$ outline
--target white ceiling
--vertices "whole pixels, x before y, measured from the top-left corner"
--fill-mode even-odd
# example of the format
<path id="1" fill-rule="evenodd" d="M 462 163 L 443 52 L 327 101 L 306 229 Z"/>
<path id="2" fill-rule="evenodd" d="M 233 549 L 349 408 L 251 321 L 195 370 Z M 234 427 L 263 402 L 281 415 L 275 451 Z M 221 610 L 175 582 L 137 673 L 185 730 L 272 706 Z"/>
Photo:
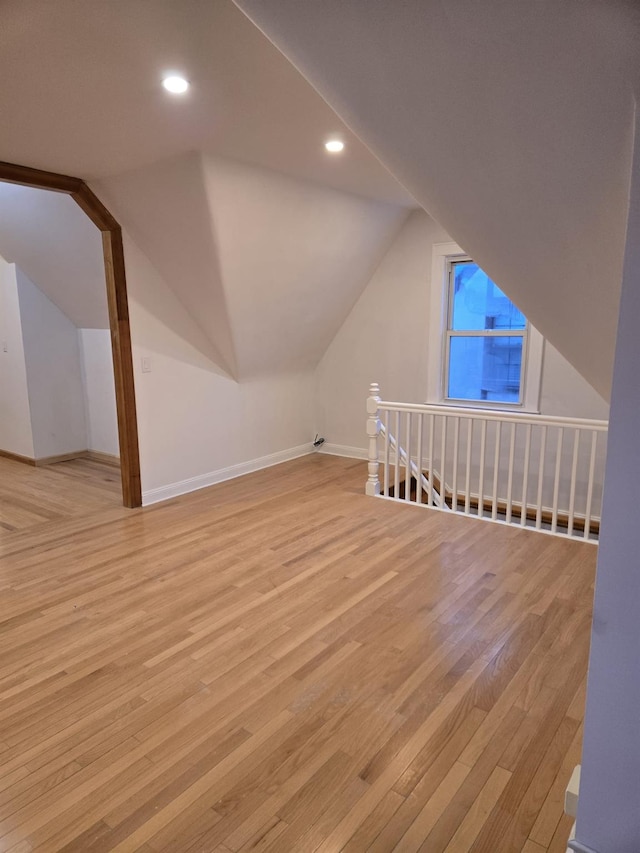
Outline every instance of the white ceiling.
<path id="1" fill-rule="evenodd" d="M 609 395 L 618 309 L 628 201 L 635 93 L 640 96 L 640 3 L 627 0 L 406 0 L 323 0 L 322 4 L 297 0 L 236 0 L 413 194 L 420 204 L 478 261 L 561 352 L 604 397 Z"/>
<path id="2" fill-rule="evenodd" d="M 410 196 L 345 126 L 303 77 L 229 0 L 4 0 L 1 5 L 0 50 L 0 113 L 4 118 L 0 142 L 0 160 L 61 172 L 91 180 L 108 177 L 193 151 L 206 151 L 282 171 L 293 176 L 379 199 L 415 207 Z M 161 75 L 169 69 L 185 72 L 193 86 L 185 98 L 169 97 L 160 86 Z M 343 132 L 347 146 L 343 155 L 330 157 L 323 149 L 323 140 L 334 131 Z"/>
<path id="3" fill-rule="evenodd" d="M 109 328 L 101 234 L 85 214 L 71 198 L 65 194 L 8 184 L 0 182 L 0 255 L 10 263 L 16 263 L 37 286 L 79 328 Z"/>

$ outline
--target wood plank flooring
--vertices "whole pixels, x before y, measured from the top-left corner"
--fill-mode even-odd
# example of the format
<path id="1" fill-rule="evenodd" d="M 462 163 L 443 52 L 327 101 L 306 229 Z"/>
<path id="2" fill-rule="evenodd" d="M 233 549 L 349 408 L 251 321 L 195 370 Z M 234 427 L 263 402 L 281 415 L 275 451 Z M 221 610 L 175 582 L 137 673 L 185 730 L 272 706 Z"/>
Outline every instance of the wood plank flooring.
<path id="1" fill-rule="evenodd" d="M 111 464 L 84 458 L 54 464 L 34 469 L 24 463 L 0 457 L 0 542 L 7 541 L 7 534 L 39 527 L 46 522 L 58 522 L 74 516 L 85 516 L 90 510 L 106 509 L 122 505 L 122 496 L 119 469 Z"/>
<path id="2" fill-rule="evenodd" d="M 515 853 L 564 853 L 570 822 L 561 814 L 564 788 L 579 756 L 596 547 L 363 496 L 366 464 L 317 454 L 140 511 L 68 498 L 65 518 L 37 517 L 45 503 L 33 480 L 23 482 L 0 461 L 3 519 L 10 519 L 0 541 L 0 851 L 144 851 L 148 853 L 238 853 L 244 851 Z M 13 494 L 21 511 L 6 515 Z M 63 504 L 52 494 L 50 511 Z"/>

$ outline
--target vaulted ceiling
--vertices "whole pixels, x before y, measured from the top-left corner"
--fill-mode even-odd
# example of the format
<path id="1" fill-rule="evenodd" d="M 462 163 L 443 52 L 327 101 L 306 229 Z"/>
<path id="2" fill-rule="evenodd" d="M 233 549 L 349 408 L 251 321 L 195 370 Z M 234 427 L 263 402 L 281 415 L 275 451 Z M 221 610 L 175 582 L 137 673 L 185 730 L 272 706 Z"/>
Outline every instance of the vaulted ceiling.
<path id="1" fill-rule="evenodd" d="M 342 122 L 306 80 L 230 0 L 40 0 L 2 0 L 0 36 L 0 113 L 3 117 L 0 159 L 94 180 L 126 172 L 193 151 L 205 151 L 282 171 L 296 177 L 385 201 L 415 205 L 411 197 Z M 184 98 L 169 97 L 159 84 L 163 75 L 171 70 L 184 72 L 192 84 Z M 322 143 L 334 131 L 342 131 L 348 144 L 342 158 L 328 158 Z"/>
<path id="2" fill-rule="evenodd" d="M 0 113 L 6 117 L 0 137 L 0 159 L 85 178 L 117 216 L 127 234 L 173 294 L 190 320 L 175 311 L 175 330 L 225 374 L 239 380 L 269 373 L 309 369 L 319 360 L 415 202 L 288 61 L 230 0 L 88 0 L 82 3 L 71 0 L 5 0 L 0 31 Z M 88 306 L 97 274 L 104 292 L 102 267 L 87 234 L 99 243 L 98 234 L 69 198 L 0 184 L 0 252 L 16 263 L 79 325 L 106 325 L 106 310 L 99 320 Z M 159 84 L 169 70 L 185 72 L 192 86 L 184 98 L 171 97 Z M 338 132 L 347 144 L 343 155 L 334 158 L 324 150 L 324 140 Z"/>
<path id="3" fill-rule="evenodd" d="M 293 0 L 236 0 L 423 206 L 501 285 L 540 329 L 605 397 L 609 393 L 625 235 L 635 93 L 640 92 L 640 5 L 626 0 L 484 0 L 415 0 L 390 4 L 384 0 L 324 0 L 323 4 Z"/>
<path id="4" fill-rule="evenodd" d="M 311 366 L 326 348 L 416 199 L 500 284 L 558 348 L 602 394 L 608 395 L 616 324 L 629 176 L 634 89 L 640 80 L 637 3 L 601 0 L 485 0 L 417 0 L 393 4 L 383 0 L 237 0 L 269 39 L 229 0 L 55 0 L 4 0 L 0 33 L 1 114 L 0 159 L 84 177 L 99 192 L 197 327 L 198 348 L 224 372 L 236 378 Z M 48 286 L 33 257 L 24 261 L 26 242 L 7 226 L 0 240 L 46 292 Z M 158 86 L 163 72 L 183 70 L 193 85 L 184 99 L 170 97 Z M 335 131 L 348 143 L 342 157 L 328 156 L 321 143 Z M 0 216 L 8 223 L 9 196 L 0 194 Z"/>

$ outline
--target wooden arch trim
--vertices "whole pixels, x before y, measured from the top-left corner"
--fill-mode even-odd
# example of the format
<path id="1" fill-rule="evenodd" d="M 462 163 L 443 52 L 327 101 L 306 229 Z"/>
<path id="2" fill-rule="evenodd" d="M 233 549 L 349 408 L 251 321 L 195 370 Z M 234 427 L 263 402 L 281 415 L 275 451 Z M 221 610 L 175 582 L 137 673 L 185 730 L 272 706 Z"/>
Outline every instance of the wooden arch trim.
<path id="1" fill-rule="evenodd" d="M 0 181 L 65 193 L 74 200 L 102 233 L 107 297 L 112 347 L 120 453 L 123 504 L 128 508 L 141 507 L 142 501 L 137 422 L 127 291 L 121 226 L 82 179 L 8 163 L 0 162 Z"/>

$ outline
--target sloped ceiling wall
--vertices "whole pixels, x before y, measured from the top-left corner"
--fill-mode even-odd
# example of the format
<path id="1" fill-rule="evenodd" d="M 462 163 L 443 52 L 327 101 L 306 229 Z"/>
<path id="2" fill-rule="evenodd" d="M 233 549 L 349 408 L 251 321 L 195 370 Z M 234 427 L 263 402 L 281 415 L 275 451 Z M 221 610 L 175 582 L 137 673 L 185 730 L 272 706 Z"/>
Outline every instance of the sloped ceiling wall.
<path id="1" fill-rule="evenodd" d="M 339 328 L 409 213 L 404 207 L 366 199 L 298 180 L 261 167 L 251 167 L 211 155 L 189 155 L 92 184 L 204 334 L 189 342 L 235 379 L 245 380 L 264 375 L 305 370 L 314 366 Z"/>
<path id="2" fill-rule="evenodd" d="M 101 234 L 74 201 L 64 194 L 39 190 L 0 182 L 0 254 L 8 263 L 15 263 L 78 328 L 109 328 Z"/>
<path id="3" fill-rule="evenodd" d="M 396 4 L 380 0 L 326 0 L 321 4 L 291 0 L 235 0 L 240 6 L 311 82 L 337 112 L 428 211 L 503 287 L 535 324 L 604 397 L 609 396 L 626 220 L 635 89 L 640 78 L 639 9 L 636 3 L 581 0 L 527 2 L 508 0 L 455 0 L 413 0 Z"/>
<path id="4" fill-rule="evenodd" d="M 219 371 L 238 381 L 276 373 L 305 371 L 315 366 L 369 280 L 409 213 L 405 207 L 378 202 L 211 155 L 189 154 L 93 184 L 95 190 L 122 223 L 129 237 L 148 259 L 185 311 L 166 313 L 161 299 L 148 299 L 148 304 Z M 67 195 L 0 183 L 0 255 L 17 264 L 79 328 L 109 328 L 100 233 Z"/>
<path id="5" fill-rule="evenodd" d="M 116 215 L 139 247 L 147 256 L 203 331 L 207 341 L 205 354 L 232 377 L 237 377 L 236 359 L 205 185 L 201 157 L 197 154 L 189 154 L 92 184 L 94 189 Z"/>
<path id="6" fill-rule="evenodd" d="M 411 205 L 414 201 L 359 140 L 350 133 L 324 100 L 230 0 L 54 0 L 2 0 L 0 35 L 0 114 L 4 118 L 0 138 L 0 160 L 76 175 L 90 181 L 128 172 L 193 151 L 209 151 L 377 199 Z M 193 87 L 185 98 L 170 97 L 160 86 L 161 77 L 169 71 L 186 73 Z M 341 159 L 327 157 L 322 144 L 327 135 L 340 132 L 348 145 Z"/>
<path id="7" fill-rule="evenodd" d="M 221 158 L 207 157 L 205 163 L 207 186 L 224 285 L 236 347 L 239 375 L 245 378 L 290 369 L 303 370 L 315 366 L 369 280 L 407 215 L 407 210 L 298 181 L 270 170 L 248 167 Z"/>

